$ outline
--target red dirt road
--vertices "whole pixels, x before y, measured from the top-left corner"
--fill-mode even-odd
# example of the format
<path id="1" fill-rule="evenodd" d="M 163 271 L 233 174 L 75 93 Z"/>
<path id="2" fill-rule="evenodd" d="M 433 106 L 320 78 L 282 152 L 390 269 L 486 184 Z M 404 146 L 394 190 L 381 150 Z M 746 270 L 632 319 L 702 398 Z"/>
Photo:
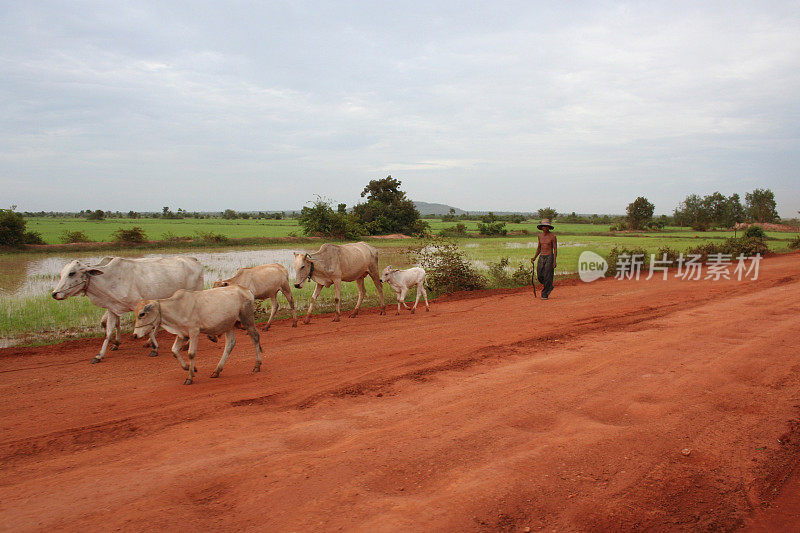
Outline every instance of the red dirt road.
<path id="1" fill-rule="evenodd" d="M 262 373 L 252 375 L 253 349 L 243 333 L 220 379 L 209 379 L 222 347 L 201 340 L 195 385 L 182 386 L 185 375 L 168 352 L 169 339 L 164 335 L 161 356 L 150 359 L 139 341 L 127 340 L 100 365 L 87 363 L 99 347 L 98 339 L 0 351 L 0 462 L 0 530 L 189 529 L 429 531 L 478 530 L 726 530 L 744 526 L 794 527 L 798 502 L 780 491 L 796 465 L 800 443 L 800 364 L 797 339 L 800 310 L 800 254 L 765 259 L 759 281 L 606 281 L 557 287 L 550 301 L 534 300 L 529 289 L 434 301 L 431 313 L 380 316 L 374 311 L 336 323 L 322 317 L 294 330 L 283 320 L 261 337 L 266 356 Z M 783 514 L 773 514 L 769 502 L 781 502 Z"/>

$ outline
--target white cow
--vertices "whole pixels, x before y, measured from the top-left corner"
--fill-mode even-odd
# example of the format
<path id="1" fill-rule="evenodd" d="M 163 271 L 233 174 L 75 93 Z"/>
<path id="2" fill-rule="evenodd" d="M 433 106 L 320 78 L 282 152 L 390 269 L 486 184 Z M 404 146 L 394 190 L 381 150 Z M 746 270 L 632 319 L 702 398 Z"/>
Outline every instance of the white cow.
<path id="1" fill-rule="evenodd" d="M 141 300 L 136 307 L 136 320 L 134 326 L 134 334 L 138 339 L 152 334 L 160 327 L 177 336 L 171 350 L 183 369 L 189 372 L 184 384 L 191 385 L 196 369 L 194 361 L 200 333 L 215 337 L 225 332 L 226 342 L 222 357 L 211 377 L 218 377 L 235 344 L 235 327 L 246 329 L 253 342 L 256 353 L 256 362 L 253 372 L 259 372 L 262 361 L 262 353 L 259 334 L 255 326 L 254 311 L 255 307 L 253 293 L 238 285 L 196 291 L 178 290 L 169 298 L 153 300 Z M 189 340 L 188 365 L 182 358 L 180 352 L 187 338 Z"/>
<path id="2" fill-rule="evenodd" d="M 131 259 L 118 257 L 105 257 L 98 265 L 88 265 L 76 260 L 69 263 L 62 269 L 60 279 L 51 296 L 59 301 L 80 294 L 87 296 L 94 304 L 107 310 L 103 318 L 103 324 L 106 330 L 106 336 L 99 353 L 90 362 L 95 363 L 102 361 L 110 345 L 115 349 L 120 345 L 120 316 L 135 309 L 138 302 L 143 299 L 167 298 L 179 289 L 201 290 L 203 286 L 203 273 L 202 266 L 195 258 L 185 257 Z M 153 349 L 149 355 L 154 356 L 158 355 L 158 345 L 154 330 L 149 338 Z M 116 333 L 116 340 L 112 339 Z"/>
<path id="3" fill-rule="evenodd" d="M 263 330 L 268 331 L 278 308 L 277 297 L 278 290 L 283 293 L 290 305 L 293 320 L 292 327 L 297 327 L 297 318 L 287 269 L 279 264 L 273 263 L 252 267 L 239 269 L 233 277 L 216 281 L 212 287 L 223 287 L 235 284 L 243 287 L 251 291 L 256 299 L 264 299 L 269 298 L 271 302 L 271 312 L 266 326 Z"/>
<path id="4" fill-rule="evenodd" d="M 411 313 L 414 314 L 420 298 L 420 293 L 424 297 L 426 312 L 430 310 L 425 287 L 426 273 L 424 269 L 420 267 L 415 267 L 404 270 L 394 269 L 389 265 L 381 272 L 381 281 L 389 284 L 395 292 L 398 300 L 397 313 L 399 316 L 401 303 L 407 309 L 411 309 Z M 416 299 L 413 308 L 409 308 L 405 301 L 406 294 L 409 288 L 416 286 Z"/>

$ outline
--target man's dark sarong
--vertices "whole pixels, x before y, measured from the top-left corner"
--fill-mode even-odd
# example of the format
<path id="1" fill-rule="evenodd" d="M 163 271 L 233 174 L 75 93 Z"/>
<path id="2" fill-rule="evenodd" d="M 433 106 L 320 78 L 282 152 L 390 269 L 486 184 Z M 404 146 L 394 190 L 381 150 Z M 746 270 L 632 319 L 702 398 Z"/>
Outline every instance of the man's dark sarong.
<path id="1" fill-rule="evenodd" d="M 539 281 L 543 286 L 542 292 L 541 294 L 543 298 L 547 298 L 553 289 L 554 271 L 554 255 L 540 255 L 538 260 L 537 269 L 537 276 Z"/>

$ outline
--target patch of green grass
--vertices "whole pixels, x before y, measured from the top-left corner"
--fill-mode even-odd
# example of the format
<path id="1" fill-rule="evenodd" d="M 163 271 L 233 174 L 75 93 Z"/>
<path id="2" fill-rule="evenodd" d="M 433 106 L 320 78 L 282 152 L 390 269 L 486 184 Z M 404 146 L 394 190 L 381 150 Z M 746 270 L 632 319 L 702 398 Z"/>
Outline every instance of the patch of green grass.
<path id="1" fill-rule="evenodd" d="M 35 217 L 26 219 L 28 230 L 39 232 L 46 244 L 57 244 L 61 242 L 60 237 L 66 231 L 81 231 L 93 241 L 109 242 L 114 240 L 113 234 L 120 229 L 130 229 L 135 226 L 141 227 L 149 240 L 159 240 L 178 237 L 196 238 L 198 234 L 222 234 L 229 238 L 268 237 L 268 238 L 287 237 L 293 233 L 302 237 L 302 230 L 295 219 L 272 220 L 240 219 L 233 220 L 217 219 L 109 219 L 101 221 L 91 221 L 80 218 L 57 218 Z"/>

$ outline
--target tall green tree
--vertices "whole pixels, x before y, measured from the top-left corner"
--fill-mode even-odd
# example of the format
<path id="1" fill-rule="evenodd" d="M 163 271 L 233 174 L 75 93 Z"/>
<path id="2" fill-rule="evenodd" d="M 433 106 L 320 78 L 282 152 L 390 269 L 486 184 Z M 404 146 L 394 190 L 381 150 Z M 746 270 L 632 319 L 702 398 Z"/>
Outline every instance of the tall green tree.
<path id="1" fill-rule="evenodd" d="M 628 205 L 627 210 L 627 221 L 629 229 L 635 230 L 644 228 L 652 219 L 654 209 L 654 205 L 648 201 L 645 197 L 638 197 L 635 201 Z"/>
<path id="2" fill-rule="evenodd" d="M 419 213 L 413 203 L 400 188 L 401 182 L 390 175 L 383 179 L 371 180 L 361 193 L 361 198 L 366 197 L 366 202 L 358 204 L 353 208 L 353 216 L 365 229 L 371 235 L 394 233 L 404 233 L 409 234 L 414 231 L 415 223 L 419 218 Z"/>
<path id="3" fill-rule="evenodd" d="M 334 211 L 329 201 L 319 196 L 312 205 L 303 207 L 299 216 L 299 223 L 306 235 L 316 235 L 340 239 L 355 239 L 364 234 L 364 228 L 348 213 L 340 211 Z"/>
<path id="4" fill-rule="evenodd" d="M 87 215 L 87 220 L 93 220 L 97 221 L 104 220 L 106 215 L 104 211 L 99 209 L 93 211 L 89 211 Z"/>
<path id="5" fill-rule="evenodd" d="M 540 208 L 537 213 L 539 219 L 550 219 L 551 221 L 555 220 L 558 216 L 556 210 L 550 207 Z"/>
<path id="6" fill-rule="evenodd" d="M 676 209 L 674 213 L 675 223 L 681 226 L 690 226 L 697 230 L 704 229 L 710 222 L 710 218 L 706 203 L 703 198 L 696 194 L 689 194 L 686 198 Z"/>
<path id="7" fill-rule="evenodd" d="M 15 247 L 19 247 L 25 244 L 44 244 L 40 234 L 36 232 L 26 231 L 26 220 L 22 215 L 14 211 L 15 206 L 11 209 L 0 209 L 0 246 Z"/>
<path id="8" fill-rule="evenodd" d="M 735 193 L 728 197 L 726 201 L 723 223 L 723 227 L 730 228 L 745 220 L 745 210 L 741 202 L 738 194 Z"/>
<path id="9" fill-rule="evenodd" d="M 746 193 L 745 197 L 747 217 L 754 222 L 768 223 L 777 222 L 779 218 L 776 207 L 776 203 L 773 192 L 769 189 L 756 189 L 750 193 Z"/>

